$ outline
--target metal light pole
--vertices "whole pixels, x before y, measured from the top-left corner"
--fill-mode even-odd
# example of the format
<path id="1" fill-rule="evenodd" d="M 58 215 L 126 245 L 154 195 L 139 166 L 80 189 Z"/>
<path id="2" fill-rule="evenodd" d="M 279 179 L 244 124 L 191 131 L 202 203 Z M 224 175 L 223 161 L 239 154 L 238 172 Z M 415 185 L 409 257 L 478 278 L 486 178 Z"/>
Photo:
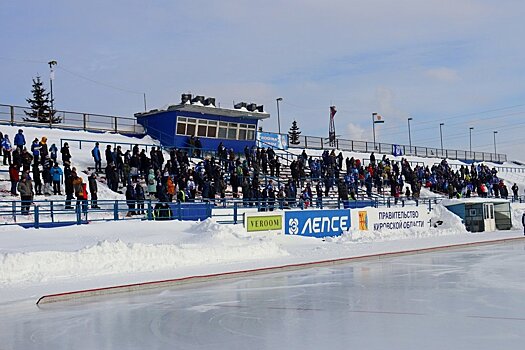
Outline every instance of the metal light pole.
<path id="1" fill-rule="evenodd" d="M 278 133 L 281 134 L 280 123 L 280 115 L 279 106 L 279 102 L 283 100 L 283 99 L 284 98 L 280 97 L 276 99 L 277 107 L 278 126 Z"/>
<path id="2" fill-rule="evenodd" d="M 444 123 L 440 123 L 439 125 L 440 129 L 440 134 L 441 146 L 442 156 L 443 154 L 443 141 L 442 130 L 442 126 L 444 126 Z"/>
<path id="3" fill-rule="evenodd" d="M 470 153 L 472 153 L 472 129 L 473 131 L 474 127 L 469 127 L 469 131 L 470 147 Z"/>
<path id="4" fill-rule="evenodd" d="M 53 114 L 54 108 L 53 89 L 54 71 L 53 66 L 57 65 L 57 61 L 53 60 L 52 60 L 48 62 L 50 69 L 50 84 L 51 108 L 51 115 Z"/>
<path id="5" fill-rule="evenodd" d="M 494 141 L 494 152 L 495 156 L 497 154 L 496 145 L 496 134 L 499 132 L 497 131 L 493 131 Z"/>
<path id="6" fill-rule="evenodd" d="M 408 120 L 408 129 L 409 143 L 410 151 L 412 147 L 411 142 L 411 136 L 410 121 L 414 119 L 411 117 L 409 117 Z"/>

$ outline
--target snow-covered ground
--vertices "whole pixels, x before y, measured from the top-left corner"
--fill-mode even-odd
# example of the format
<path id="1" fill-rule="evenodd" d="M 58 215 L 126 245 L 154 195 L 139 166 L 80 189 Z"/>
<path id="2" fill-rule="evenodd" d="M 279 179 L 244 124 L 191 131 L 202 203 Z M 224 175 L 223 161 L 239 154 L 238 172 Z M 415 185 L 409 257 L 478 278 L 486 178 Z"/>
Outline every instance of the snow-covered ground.
<path id="1" fill-rule="evenodd" d="M 476 234 L 468 233 L 459 218 L 440 205 L 435 205 L 431 215 L 433 220 L 441 220 L 444 224 L 436 228 L 389 231 L 360 231 L 352 230 L 340 237 L 321 239 L 285 235 L 274 232 L 247 233 L 241 225 L 219 225 L 214 218 L 201 222 L 152 222 L 136 220 L 116 222 L 103 222 L 49 229 L 26 229 L 16 226 L 0 226 L 0 304 L 18 300 L 35 300 L 42 295 L 76 290 L 224 272 L 358 256 L 522 236 L 521 215 L 525 208 L 525 204 L 512 204 L 512 219 L 514 230 Z M 130 143 L 155 144 L 154 140 L 146 138 L 140 140 L 108 133 L 98 134 L 40 128 L 24 128 L 28 144 L 36 137 L 48 136 L 49 144 L 55 143 L 59 146 L 61 138 L 92 140 L 111 143 Z M 70 141 L 73 165 L 82 171 L 93 165 L 90 152 L 92 146 L 83 145 L 82 150 Z M 110 199 L 123 197 L 108 190 L 101 185 L 101 198 Z M 517 182 L 521 188 L 525 188 L 525 175 L 514 173 L 511 182 Z M 0 131 L 9 134 L 12 140 L 18 127 L 1 126 Z M 366 158 L 370 155 L 347 152 L 343 155 Z M 439 159 L 415 159 L 432 165 Z"/>

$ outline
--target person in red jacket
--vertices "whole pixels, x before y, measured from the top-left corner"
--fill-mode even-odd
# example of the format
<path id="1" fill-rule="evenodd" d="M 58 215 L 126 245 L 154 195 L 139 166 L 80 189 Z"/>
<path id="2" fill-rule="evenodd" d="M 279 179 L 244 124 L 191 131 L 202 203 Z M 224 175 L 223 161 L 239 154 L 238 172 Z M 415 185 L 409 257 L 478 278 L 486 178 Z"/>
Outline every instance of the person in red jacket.
<path id="1" fill-rule="evenodd" d="M 17 185 L 20 179 L 19 170 L 18 166 L 15 163 L 11 164 L 9 168 L 9 172 L 11 184 L 11 194 L 15 196 L 17 195 Z"/>
<path id="2" fill-rule="evenodd" d="M 87 184 L 83 182 L 82 185 L 82 209 L 83 213 L 87 213 L 88 209 L 88 197 Z"/>

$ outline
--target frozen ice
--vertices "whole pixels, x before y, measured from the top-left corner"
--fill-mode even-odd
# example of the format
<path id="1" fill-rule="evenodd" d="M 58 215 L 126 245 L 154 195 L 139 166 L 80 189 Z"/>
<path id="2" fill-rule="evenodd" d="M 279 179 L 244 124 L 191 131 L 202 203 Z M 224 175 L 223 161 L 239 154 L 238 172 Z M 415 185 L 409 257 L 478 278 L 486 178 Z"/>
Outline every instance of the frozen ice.
<path id="1" fill-rule="evenodd" d="M 19 302 L 1 306 L 0 331 L 0 347 L 5 349 L 301 349 L 522 349 L 525 338 L 525 268 L 525 242 L 517 242 L 371 260 L 342 265 L 220 281 L 145 293 L 96 298 L 82 301 L 51 304 L 40 308 L 27 302 Z"/>

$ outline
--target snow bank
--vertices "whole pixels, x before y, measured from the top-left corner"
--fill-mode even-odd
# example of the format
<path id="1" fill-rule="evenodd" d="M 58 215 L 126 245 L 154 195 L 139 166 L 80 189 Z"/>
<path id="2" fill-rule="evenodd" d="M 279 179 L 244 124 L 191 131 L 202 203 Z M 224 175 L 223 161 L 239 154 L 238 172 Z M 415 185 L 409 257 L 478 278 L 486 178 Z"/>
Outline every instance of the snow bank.
<path id="1" fill-rule="evenodd" d="M 345 242 L 360 243 L 364 243 L 388 241 L 423 238 L 452 235 L 459 235 L 468 233 L 458 216 L 454 214 L 441 205 L 436 205 L 431 212 L 430 228 L 424 228 L 412 227 L 408 229 L 396 230 L 385 229 L 378 231 L 368 230 L 370 231 L 361 231 L 357 229 L 352 229 L 347 233 L 339 237 L 329 238 L 327 240 L 341 243 Z M 443 224 L 436 224 L 439 220 Z"/>
<path id="2" fill-rule="evenodd" d="M 243 237 L 230 227 L 217 224 L 212 218 L 203 222 L 194 224 L 189 230 L 194 233 L 192 237 L 178 244 L 149 244 L 133 242 L 125 242 L 125 236 L 115 241 L 102 240 L 93 245 L 74 251 L 53 250 L 49 251 L 37 251 L 17 253 L 0 253 L 0 285 L 24 282 L 29 283 L 43 282 L 54 279 L 67 279 L 79 276 L 85 277 L 134 272 L 158 271 L 188 266 L 211 264 L 220 264 L 266 258 L 284 256 L 288 254 L 285 250 L 281 249 L 275 242 Z"/>

